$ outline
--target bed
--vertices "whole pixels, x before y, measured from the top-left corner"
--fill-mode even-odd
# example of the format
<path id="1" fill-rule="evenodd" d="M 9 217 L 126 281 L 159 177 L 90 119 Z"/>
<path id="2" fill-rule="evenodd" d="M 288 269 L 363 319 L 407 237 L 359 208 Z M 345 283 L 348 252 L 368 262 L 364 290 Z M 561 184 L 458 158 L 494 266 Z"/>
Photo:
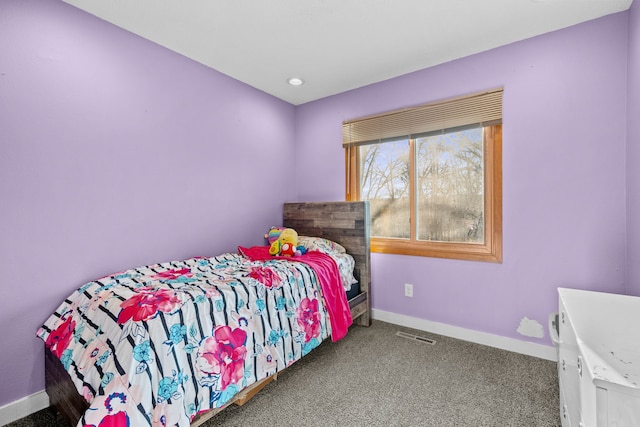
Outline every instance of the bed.
<path id="1" fill-rule="evenodd" d="M 261 258 L 263 247 L 238 248 L 238 252 L 158 264 L 127 270 L 86 284 L 65 300 L 37 333 L 45 342 L 45 385 L 51 404 L 70 425 L 158 425 L 198 426 L 231 404 L 243 404 L 287 367 L 311 351 L 327 338 L 337 341 L 342 338 L 351 324 L 370 326 L 371 299 L 370 294 L 369 209 L 367 202 L 316 202 L 312 203 L 286 203 L 283 208 L 283 226 L 295 229 L 311 250 L 304 255 L 287 259 Z M 345 251 L 354 262 L 353 271 L 342 271 L 338 258 Z M 347 279 L 354 282 L 348 292 L 342 286 Z"/>

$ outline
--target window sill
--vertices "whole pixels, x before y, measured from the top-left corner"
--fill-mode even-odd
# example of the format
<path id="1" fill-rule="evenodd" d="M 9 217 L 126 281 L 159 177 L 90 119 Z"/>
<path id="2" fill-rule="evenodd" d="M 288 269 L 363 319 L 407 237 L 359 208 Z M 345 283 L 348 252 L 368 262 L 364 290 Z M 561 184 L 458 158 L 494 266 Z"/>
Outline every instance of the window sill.
<path id="1" fill-rule="evenodd" d="M 411 241 L 403 239 L 375 238 L 371 237 L 371 252 L 441 258 L 500 263 L 502 262 L 502 249 L 496 245 L 492 248 L 484 244 L 444 243 L 427 242 Z"/>

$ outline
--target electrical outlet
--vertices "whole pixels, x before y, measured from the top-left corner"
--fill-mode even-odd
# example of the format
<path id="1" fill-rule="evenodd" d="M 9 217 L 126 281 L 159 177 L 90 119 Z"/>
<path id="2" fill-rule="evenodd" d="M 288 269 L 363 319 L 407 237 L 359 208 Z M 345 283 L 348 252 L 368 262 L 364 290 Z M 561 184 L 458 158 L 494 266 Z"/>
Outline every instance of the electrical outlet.
<path id="1" fill-rule="evenodd" d="M 406 297 L 413 297 L 413 285 L 411 284 L 406 283 L 405 285 L 404 283 L 404 293 Z"/>

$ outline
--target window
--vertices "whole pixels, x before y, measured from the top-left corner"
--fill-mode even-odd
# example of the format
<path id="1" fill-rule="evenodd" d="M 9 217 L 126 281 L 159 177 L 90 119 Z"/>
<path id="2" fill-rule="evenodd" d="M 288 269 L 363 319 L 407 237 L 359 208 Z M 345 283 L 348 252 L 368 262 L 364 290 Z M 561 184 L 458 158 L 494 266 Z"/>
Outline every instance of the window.
<path id="1" fill-rule="evenodd" d="M 344 122 L 343 127 L 343 143 L 346 154 L 347 200 L 366 200 L 370 201 L 371 229 L 371 250 L 377 252 L 496 262 L 502 262 L 502 175 L 501 164 L 502 142 L 502 89 Z"/>

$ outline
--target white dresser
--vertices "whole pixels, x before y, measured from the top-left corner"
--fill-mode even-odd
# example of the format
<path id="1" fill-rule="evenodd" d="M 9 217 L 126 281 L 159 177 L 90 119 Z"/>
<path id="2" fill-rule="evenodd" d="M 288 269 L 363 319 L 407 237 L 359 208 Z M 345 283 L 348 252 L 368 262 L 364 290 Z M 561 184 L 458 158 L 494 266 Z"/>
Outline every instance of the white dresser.
<path id="1" fill-rule="evenodd" d="M 563 288 L 559 288 L 559 335 L 557 339 L 558 351 L 558 372 L 560 388 L 560 408 L 563 427 L 640 427 L 640 298 L 621 295 Z"/>

